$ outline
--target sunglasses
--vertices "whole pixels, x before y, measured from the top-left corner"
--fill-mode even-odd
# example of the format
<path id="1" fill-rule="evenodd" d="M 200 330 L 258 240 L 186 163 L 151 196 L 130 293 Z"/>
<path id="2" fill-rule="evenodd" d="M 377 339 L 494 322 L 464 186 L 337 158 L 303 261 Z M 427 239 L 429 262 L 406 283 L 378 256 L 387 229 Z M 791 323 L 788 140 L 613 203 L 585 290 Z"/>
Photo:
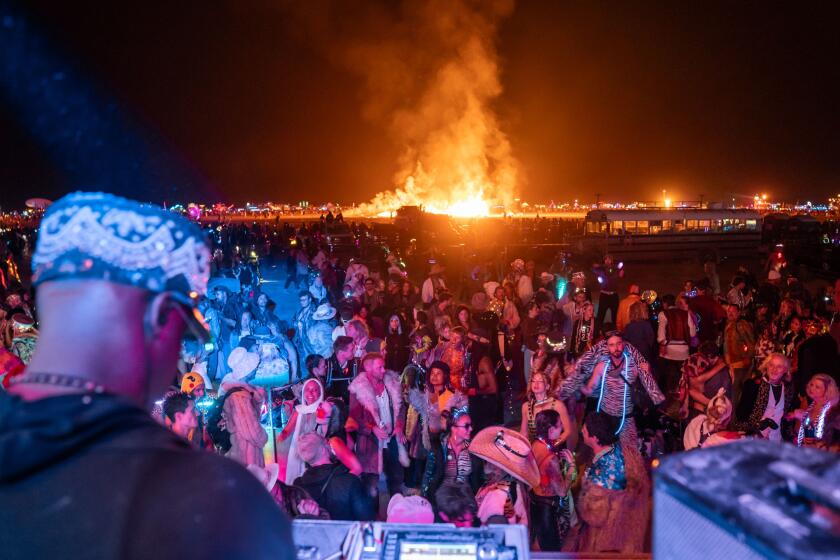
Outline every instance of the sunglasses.
<path id="1" fill-rule="evenodd" d="M 460 425 L 457 424 L 453 425 L 453 428 L 457 428 L 470 429 L 472 428 L 472 424 L 471 423 L 468 423 Z"/>

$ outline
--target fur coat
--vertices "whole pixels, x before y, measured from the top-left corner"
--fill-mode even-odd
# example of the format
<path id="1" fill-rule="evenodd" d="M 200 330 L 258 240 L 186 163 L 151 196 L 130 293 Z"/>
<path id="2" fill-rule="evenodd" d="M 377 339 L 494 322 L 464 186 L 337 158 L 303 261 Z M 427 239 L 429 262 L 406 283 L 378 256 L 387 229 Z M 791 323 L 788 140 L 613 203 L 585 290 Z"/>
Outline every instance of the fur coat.
<path id="1" fill-rule="evenodd" d="M 406 415 L 405 432 L 410 445 L 410 457 L 415 458 L 424 458 L 431 447 L 431 433 L 437 434 L 441 432 L 445 423 L 441 415 L 441 411 L 467 406 L 468 400 L 463 394 L 457 391 L 453 393 L 444 392 L 450 396 L 445 402 L 441 401 L 437 404 L 432 404 L 429 391 L 421 391 L 416 388 L 411 388 L 408 394 L 408 409 Z"/>
<path id="2" fill-rule="evenodd" d="M 264 464 L 263 449 L 268 440 L 267 433 L 259 421 L 259 410 L 263 399 L 260 392 L 248 384 L 236 382 L 224 383 L 223 389 L 230 394 L 226 397 L 224 405 L 224 414 L 227 430 L 230 434 L 231 446 L 227 456 L 246 466 L 254 464 L 263 468 Z M 244 389 L 230 393 L 236 387 Z"/>
<path id="3" fill-rule="evenodd" d="M 637 523 L 636 513 L 641 509 L 650 509 L 645 501 L 649 499 L 633 490 L 612 490 L 606 489 L 584 478 L 580 494 L 576 504 L 581 524 L 570 533 L 563 546 L 563 551 L 642 553 L 647 523 Z"/>
<path id="4" fill-rule="evenodd" d="M 730 428 L 740 431 L 757 431 L 759 424 L 763 418 L 767 407 L 771 390 L 771 384 L 762 378 L 745 381 L 743 386 L 742 393 L 736 409 L 734 418 Z M 795 390 L 792 383 L 784 381 L 783 385 L 784 389 L 784 411 L 788 412 L 793 409 Z"/>
<path id="5" fill-rule="evenodd" d="M 363 472 L 378 474 L 382 472 L 382 456 L 378 439 L 374 433 L 373 428 L 380 425 L 380 417 L 374 388 L 369 379 L 367 374 L 361 373 L 349 385 L 350 400 L 349 415 L 346 425 L 347 432 L 356 432 L 355 453 L 361 463 Z M 402 389 L 399 379 L 396 373 L 386 370 L 384 378 L 384 385 L 392 406 L 392 414 L 393 432 L 402 428 L 403 408 Z M 400 462 L 407 462 L 407 454 L 404 448 L 400 443 Z"/>

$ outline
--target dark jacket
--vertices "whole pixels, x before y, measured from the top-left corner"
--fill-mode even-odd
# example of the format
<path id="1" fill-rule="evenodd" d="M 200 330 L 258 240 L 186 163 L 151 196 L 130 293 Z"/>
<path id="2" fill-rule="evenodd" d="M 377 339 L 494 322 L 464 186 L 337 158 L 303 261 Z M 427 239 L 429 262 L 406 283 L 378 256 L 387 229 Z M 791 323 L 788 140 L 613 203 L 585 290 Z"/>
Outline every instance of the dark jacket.
<path id="1" fill-rule="evenodd" d="M 730 424 L 731 428 L 742 431 L 757 431 L 768 403 L 771 385 L 762 378 L 755 378 L 744 382 L 740 399 L 736 408 L 734 421 Z M 784 382 L 784 409 L 786 413 L 792 410 L 794 401 L 794 390 L 792 384 Z"/>
<path id="2" fill-rule="evenodd" d="M 711 341 L 715 341 L 721 331 L 726 315 L 724 308 L 712 297 L 705 295 L 700 295 L 689 299 L 689 308 L 700 316 L 698 336 L 699 342 Z"/>
<path id="3" fill-rule="evenodd" d="M 341 399 L 345 405 L 349 405 L 349 394 L 348 389 L 349 385 L 359 372 L 359 360 L 354 358 L 350 360 L 342 367 L 333 353 L 327 360 L 327 378 L 326 393 L 328 397 Z"/>
<path id="4" fill-rule="evenodd" d="M 294 558 L 289 522 L 254 476 L 233 461 L 191 448 L 188 443 L 155 422 L 148 413 L 113 395 L 66 395 L 28 402 L 0 391 L 0 554 L 5 560 L 43 558 L 172 558 Z"/>
<path id="5" fill-rule="evenodd" d="M 658 345 L 656 339 L 656 335 L 649 321 L 645 320 L 635 320 L 626 325 L 623 334 L 624 340 L 632 344 L 650 364 L 655 364 L 658 353 Z"/>
<path id="6" fill-rule="evenodd" d="M 422 484 L 422 493 L 431 503 L 435 504 L 435 493 L 442 484 L 444 479 L 446 462 L 448 458 L 449 446 L 442 445 L 442 436 L 432 434 L 431 441 L 431 449 L 427 457 L 426 467 Z M 471 454 L 471 472 L 468 481 L 474 495 L 484 485 L 484 479 L 483 462 L 477 457 Z"/>
<path id="7" fill-rule="evenodd" d="M 375 519 L 376 513 L 372 499 L 365 489 L 360 479 L 354 475 L 342 464 L 327 464 L 308 468 L 303 475 L 294 481 L 294 486 L 303 489 L 318 503 L 320 507 L 328 511 L 332 520 L 370 521 Z"/>
<path id="8" fill-rule="evenodd" d="M 818 373 L 824 373 L 830 375 L 836 382 L 840 382 L 837 365 L 837 344 L 831 334 L 819 334 L 806 339 L 799 347 L 797 353 L 797 370 L 794 375 L 794 384 L 798 394 L 804 394 L 806 385 L 812 376 Z"/>

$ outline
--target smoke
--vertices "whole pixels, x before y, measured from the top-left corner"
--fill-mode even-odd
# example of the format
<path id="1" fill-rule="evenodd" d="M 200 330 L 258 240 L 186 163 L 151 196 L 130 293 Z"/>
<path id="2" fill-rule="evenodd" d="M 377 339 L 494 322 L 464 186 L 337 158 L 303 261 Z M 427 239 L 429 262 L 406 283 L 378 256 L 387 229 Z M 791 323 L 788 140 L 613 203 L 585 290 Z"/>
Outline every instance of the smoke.
<path id="1" fill-rule="evenodd" d="M 513 11 L 514 0 L 405 0 L 399 4 L 364 2 L 338 8 L 333 4 L 317 3 L 307 9 L 309 37 L 318 36 L 328 46 L 331 58 L 363 79 L 362 108 L 365 117 L 383 126 L 400 149 L 393 189 L 379 194 L 360 211 L 369 215 L 396 210 L 399 206 L 423 204 L 430 211 L 467 215 L 486 212 L 492 204 L 509 205 L 514 197 L 520 168 L 492 105 L 502 91 L 496 42 L 499 24 Z"/>

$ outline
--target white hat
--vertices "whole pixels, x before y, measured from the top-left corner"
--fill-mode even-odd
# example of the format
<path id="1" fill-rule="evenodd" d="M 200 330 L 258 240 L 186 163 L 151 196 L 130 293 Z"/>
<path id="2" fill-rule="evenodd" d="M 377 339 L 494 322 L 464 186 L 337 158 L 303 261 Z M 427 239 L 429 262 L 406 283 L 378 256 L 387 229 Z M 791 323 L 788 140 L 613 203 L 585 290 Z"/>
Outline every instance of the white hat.
<path id="1" fill-rule="evenodd" d="M 472 440 L 468 449 L 470 453 L 498 467 L 517 479 L 532 487 L 538 487 L 540 483 L 540 473 L 529 440 L 516 431 L 499 426 L 492 426 L 483 429 Z"/>
<path id="2" fill-rule="evenodd" d="M 227 360 L 227 364 L 232 370 L 230 375 L 234 380 L 239 381 L 243 379 L 253 372 L 259 364 L 260 358 L 258 354 L 248 352 L 244 347 L 237 347 L 231 353 Z"/>
<path id="3" fill-rule="evenodd" d="M 387 517 L 386 521 L 390 523 L 414 523 L 429 524 L 434 523 L 434 513 L 430 502 L 421 496 L 404 496 L 397 492 L 390 500 L 387 507 Z"/>
<path id="4" fill-rule="evenodd" d="M 254 464 L 247 465 L 248 471 L 252 473 L 269 492 L 272 491 L 278 479 L 279 473 L 279 466 L 277 463 L 267 464 L 264 468 Z"/>
<path id="5" fill-rule="evenodd" d="M 336 309 L 328 303 L 320 304 L 314 313 L 313 312 L 312 319 L 315 320 L 327 320 L 335 317 L 336 313 Z"/>

